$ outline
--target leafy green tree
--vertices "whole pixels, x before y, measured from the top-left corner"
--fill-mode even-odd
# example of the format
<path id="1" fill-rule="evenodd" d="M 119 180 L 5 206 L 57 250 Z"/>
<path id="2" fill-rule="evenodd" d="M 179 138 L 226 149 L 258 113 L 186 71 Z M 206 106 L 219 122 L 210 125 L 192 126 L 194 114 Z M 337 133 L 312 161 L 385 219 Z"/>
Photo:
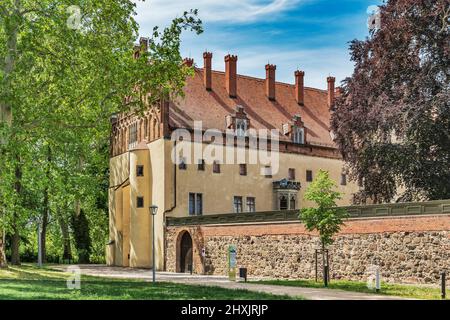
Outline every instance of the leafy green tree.
<path id="1" fill-rule="evenodd" d="M 164 98 L 182 94 L 185 78 L 193 73 L 192 69 L 183 65 L 179 50 L 181 33 L 185 30 L 192 30 L 198 33 L 202 32 L 201 22 L 197 17 L 197 11 L 192 10 L 173 20 L 170 26 L 161 31 L 156 26 L 148 41 L 141 41 L 141 55 L 134 57 L 138 26 L 134 18 L 136 4 L 130 0 L 20 0 L 3 0 L 0 4 L 0 230 L 11 235 L 11 255 L 13 264 L 20 264 L 19 249 L 21 235 L 38 214 L 43 221 L 60 221 L 62 231 L 67 230 L 72 215 L 83 210 L 87 221 L 95 221 L 88 216 L 97 212 L 93 203 L 103 197 L 98 195 L 98 175 L 91 168 L 98 165 L 102 174 L 107 170 L 108 163 L 104 145 L 108 143 L 110 127 L 109 118 L 111 114 L 132 110 L 138 112 Z M 4 253 L 4 242 L 0 240 L 0 264 Z"/>
<path id="2" fill-rule="evenodd" d="M 341 199 L 342 194 L 335 190 L 336 188 L 336 184 L 329 176 L 329 171 L 319 170 L 316 177 L 305 192 L 305 199 L 316 203 L 316 207 L 310 208 L 303 208 L 300 212 L 300 218 L 308 231 L 316 231 L 319 233 L 324 271 L 325 276 L 325 271 L 326 259 L 325 252 L 326 246 L 331 244 L 333 241 L 333 236 L 340 231 L 340 229 L 344 222 L 344 220 L 348 215 L 347 210 L 337 207 L 336 200 Z"/>

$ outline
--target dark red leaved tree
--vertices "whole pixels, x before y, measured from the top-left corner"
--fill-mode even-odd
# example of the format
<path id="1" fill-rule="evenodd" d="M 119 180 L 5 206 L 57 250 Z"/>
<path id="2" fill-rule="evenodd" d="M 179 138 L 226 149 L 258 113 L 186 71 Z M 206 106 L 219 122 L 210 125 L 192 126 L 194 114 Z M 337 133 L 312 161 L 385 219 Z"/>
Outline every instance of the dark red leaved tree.
<path id="1" fill-rule="evenodd" d="M 342 94 L 337 99 L 333 110 L 331 126 L 337 143 L 349 168 L 351 178 L 361 184 L 361 191 L 355 195 L 355 203 L 364 203 L 368 198 L 377 203 L 391 201 L 405 201 L 423 199 L 450 199 L 450 32 L 449 28 L 450 0 L 390 0 L 380 7 L 380 26 L 364 41 L 353 40 L 350 45 L 351 57 L 355 64 L 353 76 L 343 81 Z"/>

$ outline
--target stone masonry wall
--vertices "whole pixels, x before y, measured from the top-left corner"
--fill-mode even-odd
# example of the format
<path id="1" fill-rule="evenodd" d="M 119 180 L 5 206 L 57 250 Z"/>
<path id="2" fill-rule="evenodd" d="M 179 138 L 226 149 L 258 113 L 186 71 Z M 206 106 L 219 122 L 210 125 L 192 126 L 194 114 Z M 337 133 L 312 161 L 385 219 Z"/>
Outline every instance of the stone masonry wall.
<path id="1" fill-rule="evenodd" d="M 367 280 L 372 266 L 379 266 L 383 281 L 403 283 L 438 283 L 439 275 L 442 270 L 450 271 L 450 215 L 425 216 L 348 220 L 333 244 L 329 249 L 330 255 L 330 274 L 333 279 Z M 176 271 L 177 255 L 177 240 L 182 232 L 189 232 L 194 240 L 194 272 L 219 275 L 227 275 L 227 248 L 231 243 L 237 246 L 237 265 L 247 267 L 249 277 L 260 278 L 311 279 L 315 277 L 315 264 L 314 253 L 319 244 L 317 236 L 306 231 L 301 223 L 272 223 L 270 224 L 224 225 L 209 225 L 190 227 L 169 227 L 167 231 L 167 271 Z M 205 248 L 206 257 L 201 257 L 201 248 Z"/>

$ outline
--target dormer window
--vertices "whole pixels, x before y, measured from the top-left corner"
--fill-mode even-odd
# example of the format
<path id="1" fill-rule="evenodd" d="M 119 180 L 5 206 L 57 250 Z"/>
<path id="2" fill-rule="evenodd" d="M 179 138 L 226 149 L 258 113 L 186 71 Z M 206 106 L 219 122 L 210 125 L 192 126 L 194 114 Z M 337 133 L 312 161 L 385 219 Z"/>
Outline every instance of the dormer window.
<path id="1" fill-rule="evenodd" d="M 247 129 L 247 120 L 245 119 L 236 119 L 236 136 L 240 137 L 244 137 L 246 135 Z"/>
<path id="2" fill-rule="evenodd" d="M 237 137 L 245 137 L 250 126 L 250 121 L 242 106 L 238 105 L 234 114 L 230 114 L 226 116 L 226 128 L 228 129 L 232 129 Z"/>
<path id="3" fill-rule="evenodd" d="M 299 144 L 304 144 L 304 128 L 300 127 L 295 127 L 293 128 L 293 132 L 292 139 L 293 137 L 293 142 Z"/>
<path id="4" fill-rule="evenodd" d="M 300 115 L 295 115 L 290 123 L 286 123 L 282 125 L 282 130 L 283 134 L 287 136 L 291 139 L 293 143 L 300 144 L 305 144 L 306 142 L 306 129 Z"/>

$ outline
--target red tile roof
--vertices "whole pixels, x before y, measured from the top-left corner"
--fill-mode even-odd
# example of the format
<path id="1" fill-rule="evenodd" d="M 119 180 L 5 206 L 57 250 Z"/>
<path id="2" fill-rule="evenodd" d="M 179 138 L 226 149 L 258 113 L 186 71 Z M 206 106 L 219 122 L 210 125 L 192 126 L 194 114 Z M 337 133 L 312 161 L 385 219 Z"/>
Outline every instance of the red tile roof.
<path id="1" fill-rule="evenodd" d="M 257 129 L 279 129 L 281 137 L 282 124 L 291 123 L 294 115 L 300 115 L 307 129 L 307 143 L 318 145 L 335 146 L 331 139 L 329 131 L 330 112 L 327 103 L 327 91 L 305 87 L 304 106 L 300 106 L 295 100 L 295 85 L 276 82 L 276 101 L 270 101 L 265 94 L 265 80 L 237 74 L 237 98 L 233 99 L 229 97 L 225 87 L 225 73 L 217 71 L 212 71 L 212 91 L 206 91 L 203 82 L 203 69 L 195 67 L 195 76 L 188 79 L 184 90 L 186 96 L 170 103 L 169 120 L 169 125 L 174 128 L 193 129 L 193 121 L 203 121 L 203 129 L 211 128 L 225 130 L 226 124 L 226 116 L 235 113 L 237 104 L 243 106 L 250 120 L 250 127 Z M 287 140 L 287 136 L 280 139 Z"/>

